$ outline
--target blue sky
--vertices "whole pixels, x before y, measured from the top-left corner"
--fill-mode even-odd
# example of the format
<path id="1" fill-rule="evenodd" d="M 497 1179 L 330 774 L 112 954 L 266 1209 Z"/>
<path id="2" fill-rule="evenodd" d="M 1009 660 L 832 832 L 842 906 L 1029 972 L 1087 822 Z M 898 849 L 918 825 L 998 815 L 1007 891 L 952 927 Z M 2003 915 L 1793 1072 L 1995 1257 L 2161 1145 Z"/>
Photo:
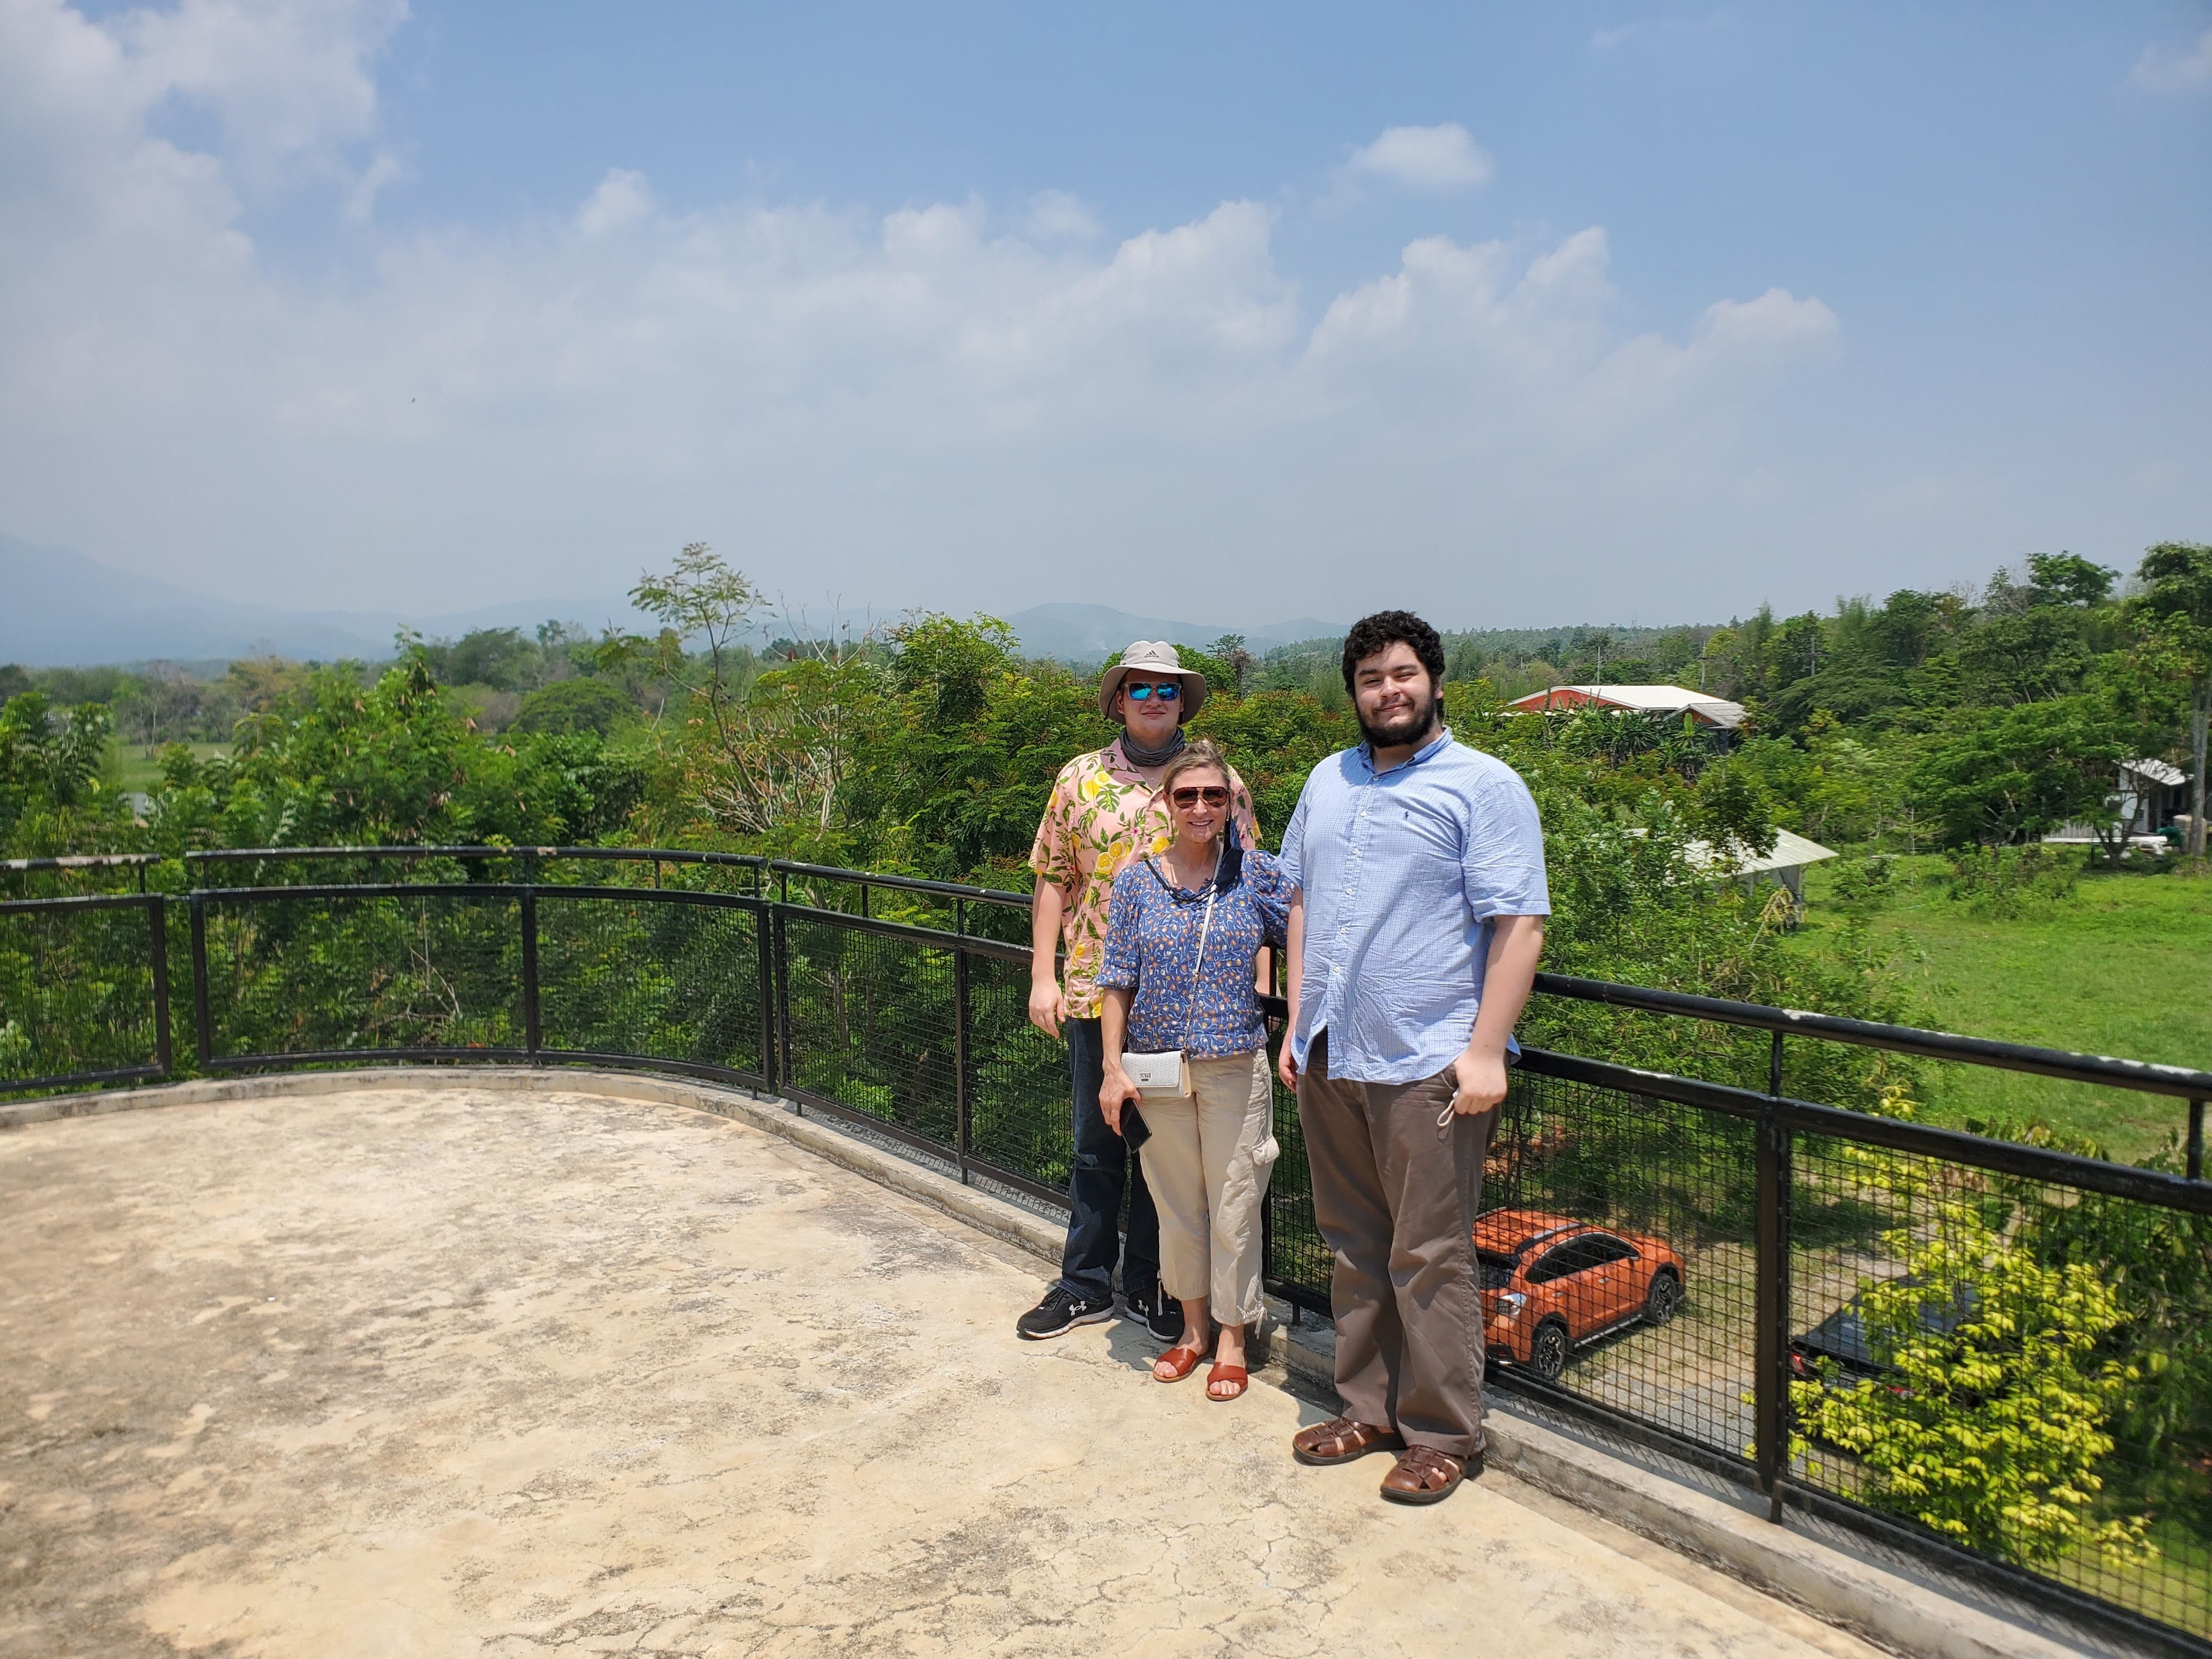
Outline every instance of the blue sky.
<path id="1" fill-rule="evenodd" d="M 386 0 L 204 0 L 150 9 L 0 0 L 0 530 L 214 592 L 312 607 L 610 595 L 685 540 L 709 540 L 795 605 L 1010 610 L 1057 599 L 1253 623 L 1412 603 L 1450 625 L 1690 619 L 1963 580 L 2059 546 L 2124 566 L 2152 539 L 2212 534 L 2212 5 L 1310 8 L 402 6 Z"/>

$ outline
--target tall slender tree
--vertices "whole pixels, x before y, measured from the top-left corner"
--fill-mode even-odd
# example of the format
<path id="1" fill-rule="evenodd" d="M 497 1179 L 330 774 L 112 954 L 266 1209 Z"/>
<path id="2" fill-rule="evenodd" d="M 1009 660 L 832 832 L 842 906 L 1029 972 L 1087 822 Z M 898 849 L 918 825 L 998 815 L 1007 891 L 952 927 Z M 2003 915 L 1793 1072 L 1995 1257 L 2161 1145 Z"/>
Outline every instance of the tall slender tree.
<path id="1" fill-rule="evenodd" d="M 2191 768 L 2190 824 L 2185 848 L 2191 857 L 2203 858 L 2206 850 L 2206 827 L 2208 727 L 2212 727 L 2212 544 L 2167 541 L 2148 548 L 2136 574 L 2143 587 L 2134 601 L 2154 647 L 2189 684 Z"/>

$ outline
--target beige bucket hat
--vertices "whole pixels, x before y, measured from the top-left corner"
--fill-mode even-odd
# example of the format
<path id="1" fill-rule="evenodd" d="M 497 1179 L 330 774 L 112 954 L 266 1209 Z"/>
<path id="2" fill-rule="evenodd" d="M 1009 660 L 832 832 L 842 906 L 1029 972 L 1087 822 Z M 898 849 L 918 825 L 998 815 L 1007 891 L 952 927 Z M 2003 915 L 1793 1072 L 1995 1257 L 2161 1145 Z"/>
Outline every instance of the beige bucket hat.
<path id="1" fill-rule="evenodd" d="M 1203 705 L 1208 690 L 1203 675 L 1182 667 L 1172 642 L 1150 641 L 1139 640 L 1130 644 L 1118 664 L 1109 668 L 1102 678 L 1098 695 L 1101 713 L 1112 719 L 1114 697 L 1125 679 L 1133 673 L 1156 680 L 1165 676 L 1176 678 L 1182 686 L 1178 722 L 1188 720 Z"/>

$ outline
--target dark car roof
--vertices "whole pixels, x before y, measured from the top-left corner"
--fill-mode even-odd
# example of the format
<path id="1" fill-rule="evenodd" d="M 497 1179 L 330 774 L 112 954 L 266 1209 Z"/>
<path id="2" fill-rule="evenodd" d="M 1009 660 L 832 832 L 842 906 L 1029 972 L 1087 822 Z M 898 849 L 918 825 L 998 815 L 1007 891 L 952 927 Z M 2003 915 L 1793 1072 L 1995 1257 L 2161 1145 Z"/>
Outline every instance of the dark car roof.
<path id="1" fill-rule="evenodd" d="M 1869 1345 L 1860 1309 L 1866 1291 L 1863 1288 L 1849 1303 L 1794 1340 L 1791 1346 L 1863 1369 L 1887 1370 L 1887 1362 L 1875 1354 Z M 1931 1296 L 1918 1305 L 1918 1324 L 1923 1330 L 1948 1334 L 1973 1312 L 1978 1300 L 1972 1285 L 1962 1281 L 1948 1299 Z"/>
<path id="2" fill-rule="evenodd" d="M 1852 1303 L 1833 1313 L 1808 1331 L 1795 1338 L 1792 1346 L 1859 1368 L 1872 1368 L 1878 1364 L 1868 1346 L 1863 1325 L 1857 1310 L 1856 1297 Z"/>
<path id="3" fill-rule="evenodd" d="M 1485 1212 L 1475 1218 L 1473 1231 L 1476 1246 L 1507 1255 L 1516 1255 L 1547 1240 L 1579 1230 L 1596 1228 L 1595 1224 L 1546 1212 L 1514 1208 L 1503 1208 Z"/>

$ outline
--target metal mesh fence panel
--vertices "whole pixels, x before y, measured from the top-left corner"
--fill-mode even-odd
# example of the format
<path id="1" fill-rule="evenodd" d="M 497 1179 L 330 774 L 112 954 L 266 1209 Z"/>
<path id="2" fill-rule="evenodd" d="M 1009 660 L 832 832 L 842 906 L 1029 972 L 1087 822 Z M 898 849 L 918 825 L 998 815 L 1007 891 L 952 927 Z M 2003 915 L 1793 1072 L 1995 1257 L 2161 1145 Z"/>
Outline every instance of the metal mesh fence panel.
<path id="1" fill-rule="evenodd" d="M 69 905 L 33 908 L 0 908 L 0 1091 L 42 1079 L 46 1084 L 155 1066 L 158 1042 L 151 933 L 158 924 L 148 905 Z"/>
<path id="2" fill-rule="evenodd" d="M 1796 1138 L 1790 1208 L 1793 1477 L 1972 1551 L 2202 1637 L 2212 1636 L 2212 1218 L 1915 1155 L 1802 1134 Z"/>
<path id="3" fill-rule="evenodd" d="M 1027 963 L 972 953 L 968 957 L 971 1143 L 975 1158 L 1055 1193 L 1066 1194 L 1073 1158 L 1068 1058 L 1065 1044 L 1043 1036 L 1027 1018 L 1030 970 Z"/>
<path id="4" fill-rule="evenodd" d="M 1310 1164 L 1294 1094 L 1282 1085 L 1278 1073 L 1273 1085 L 1275 1133 L 1280 1153 L 1272 1173 L 1267 1200 L 1267 1259 L 1265 1268 L 1270 1289 L 1302 1306 L 1326 1312 L 1328 1309 L 1333 1255 L 1319 1232 L 1314 1216 Z M 1285 1034 L 1278 1029 L 1270 1037 L 1270 1066 L 1278 1060 Z"/>
<path id="5" fill-rule="evenodd" d="M 365 1050 L 416 1052 L 520 1049 L 524 1040 L 519 894 L 426 886 L 418 891 L 314 892 L 246 898 L 209 894 L 204 902 L 211 1054 L 219 1060 Z"/>
<path id="6" fill-rule="evenodd" d="M 954 1150 L 957 1136 L 952 952 L 943 946 L 793 913 L 786 917 L 783 940 L 789 1040 L 787 1085 L 800 1094 L 836 1103 L 947 1152 Z"/>
<path id="7" fill-rule="evenodd" d="M 1755 1124 L 1722 1114 L 1521 1070 L 1516 1071 L 1491 1148 L 1481 1200 L 1485 1237 L 1528 1241 L 1515 1260 L 1495 1249 L 1480 1263 L 1486 1286 L 1500 1291 L 1486 1331 L 1493 1362 L 1733 1458 L 1752 1455 L 1756 1302 Z"/>
<path id="8" fill-rule="evenodd" d="M 675 1061 L 759 1077 L 765 1075 L 760 971 L 761 915 L 750 908 L 698 902 L 645 889 L 626 896 L 580 896 L 540 888 L 538 899 L 539 1002 L 542 1044 L 545 1048 Z"/>

